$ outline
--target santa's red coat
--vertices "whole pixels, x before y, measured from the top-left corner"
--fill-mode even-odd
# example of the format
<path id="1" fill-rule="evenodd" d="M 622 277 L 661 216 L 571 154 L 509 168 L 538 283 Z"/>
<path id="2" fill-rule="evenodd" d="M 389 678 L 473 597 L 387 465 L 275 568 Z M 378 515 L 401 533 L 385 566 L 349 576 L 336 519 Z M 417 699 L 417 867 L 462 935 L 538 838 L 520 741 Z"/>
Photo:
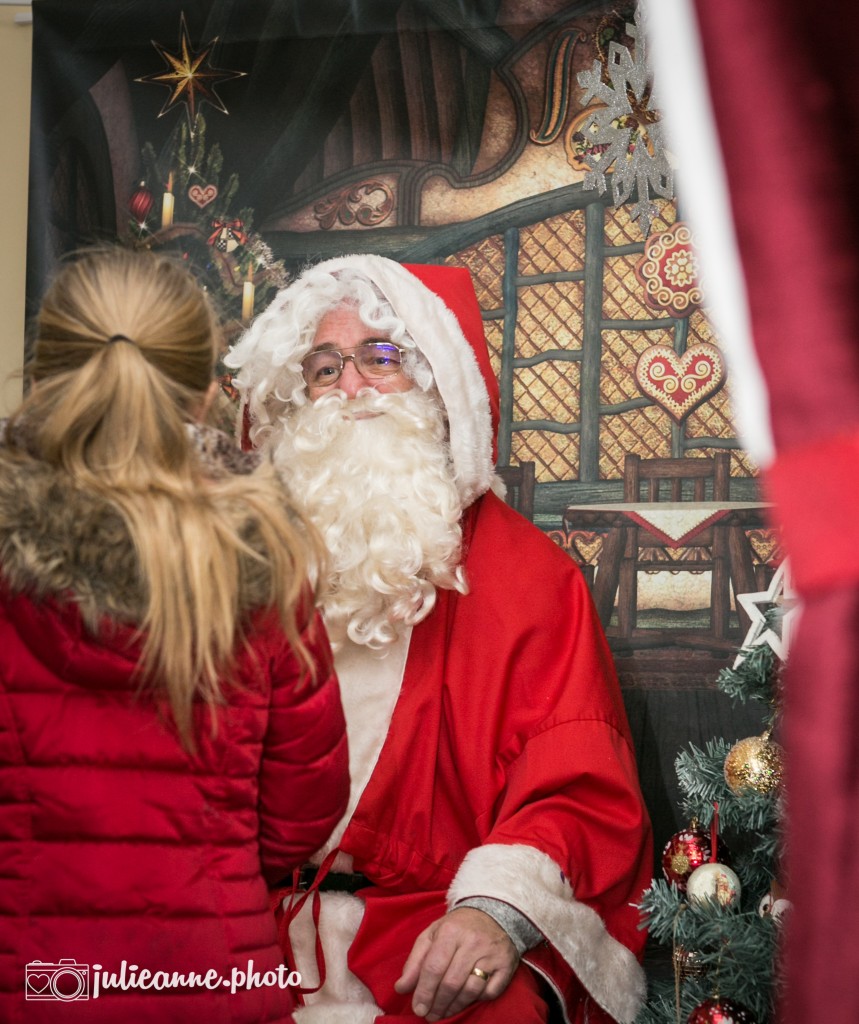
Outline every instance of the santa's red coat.
<path id="1" fill-rule="evenodd" d="M 610 1009 L 635 1004 L 636 964 L 645 940 L 635 903 L 651 879 L 650 826 L 639 787 L 632 743 L 614 668 L 586 586 L 576 565 L 540 531 L 488 492 L 465 515 L 465 565 L 470 594 L 440 591 L 435 611 L 413 630 L 402 688 L 378 762 L 340 844 L 377 886 L 364 892 L 366 912 L 348 961 L 388 1015 L 409 1014 L 409 998 L 394 994 L 393 984 L 418 933 L 445 910 L 445 900 L 469 894 L 506 898 L 552 936 L 525 958 L 562 993 L 570 1019 L 576 1021 L 602 1019 L 597 1003 Z M 512 876 L 522 867 L 541 869 L 521 879 L 521 890 Z M 495 1020 L 507 1020 L 500 1002 Z"/>

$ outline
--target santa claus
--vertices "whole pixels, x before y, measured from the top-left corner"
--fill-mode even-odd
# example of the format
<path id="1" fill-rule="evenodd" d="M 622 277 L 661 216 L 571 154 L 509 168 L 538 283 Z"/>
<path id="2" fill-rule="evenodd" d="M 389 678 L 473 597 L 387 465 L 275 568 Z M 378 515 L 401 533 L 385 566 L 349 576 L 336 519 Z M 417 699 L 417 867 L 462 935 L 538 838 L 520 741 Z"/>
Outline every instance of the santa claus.
<path id="1" fill-rule="evenodd" d="M 639 958 L 644 939 L 634 904 L 651 878 L 650 828 L 639 787 L 629 730 L 607 645 L 579 570 L 544 534 L 502 502 L 493 463 L 499 404 L 473 285 L 467 270 L 435 266 L 404 266 L 379 256 L 335 258 L 309 269 L 277 297 L 230 353 L 253 445 L 269 454 L 322 534 L 329 552 L 323 613 L 334 646 L 349 731 L 352 794 L 345 817 L 283 905 L 281 930 L 289 965 L 301 971 L 306 995 L 296 1020 L 323 1024 L 455 1020 L 525 1024 L 545 1022 L 555 1000 L 567 1022 L 633 1021 L 646 991 Z"/>

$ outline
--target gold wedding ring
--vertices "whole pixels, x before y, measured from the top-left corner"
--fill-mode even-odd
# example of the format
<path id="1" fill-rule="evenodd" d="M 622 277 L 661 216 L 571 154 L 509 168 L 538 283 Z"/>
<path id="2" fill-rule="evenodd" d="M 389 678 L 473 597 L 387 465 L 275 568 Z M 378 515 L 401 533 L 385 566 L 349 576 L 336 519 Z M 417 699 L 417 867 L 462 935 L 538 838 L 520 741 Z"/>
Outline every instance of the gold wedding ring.
<path id="1" fill-rule="evenodd" d="M 475 966 L 470 973 L 476 976 L 484 981 L 488 981 L 490 974 L 480 968 Z"/>

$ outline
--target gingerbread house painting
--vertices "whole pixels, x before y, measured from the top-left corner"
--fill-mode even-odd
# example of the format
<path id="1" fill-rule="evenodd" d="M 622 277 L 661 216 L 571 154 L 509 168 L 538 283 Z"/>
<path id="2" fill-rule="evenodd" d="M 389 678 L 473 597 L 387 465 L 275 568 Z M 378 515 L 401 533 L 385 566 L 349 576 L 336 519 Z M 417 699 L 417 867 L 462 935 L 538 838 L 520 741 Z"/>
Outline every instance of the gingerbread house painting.
<path id="1" fill-rule="evenodd" d="M 691 730 L 684 712 L 694 698 L 701 736 L 723 731 L 732 714 L 714 691 L 714 679 L 759 621 L 754 601 L 771 600 L 781 552 L 758 487 L 757 468 L 737 437 L 731 407 L 732 373 L 708 314 L 708 292 L 673 173 L 674 161 L 648 81 L 646 42 L 635 5 L 591 0 L 491 0 L 469 5 L 453 0 L 240 4 L 234 0 L 118 4 L 109 0 L 40 0 L 36 10 L 27 300 L 34 307 L 57 260 L 82 243 L 102 239 L 176 250 L 215 295 L 234 336 L 306 262 L 348 252 L 375 252 L 410 263 L 443 263 L 469 268 L 475 283 L 502 398 L 497 457 L 513 501 L 583 568 L 608 635 L 630 707 L 655 816 L 673 814 L 666 760 Z"/>

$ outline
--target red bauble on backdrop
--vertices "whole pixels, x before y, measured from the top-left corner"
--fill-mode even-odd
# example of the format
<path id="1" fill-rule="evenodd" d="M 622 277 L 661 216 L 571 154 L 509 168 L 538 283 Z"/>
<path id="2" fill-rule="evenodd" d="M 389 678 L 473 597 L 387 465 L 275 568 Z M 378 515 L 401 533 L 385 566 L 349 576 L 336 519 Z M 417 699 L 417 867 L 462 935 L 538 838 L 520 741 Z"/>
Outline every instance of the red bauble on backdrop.
<path id="1" fill-rule="evenodd" d="M 128 206 L 131 214 L 138 223 L 142 224 L 145 220 L 152 207 L 154 199 L 152 194 L 146 186 L 144 182 L 141 182 L 130 197 Z"/>

